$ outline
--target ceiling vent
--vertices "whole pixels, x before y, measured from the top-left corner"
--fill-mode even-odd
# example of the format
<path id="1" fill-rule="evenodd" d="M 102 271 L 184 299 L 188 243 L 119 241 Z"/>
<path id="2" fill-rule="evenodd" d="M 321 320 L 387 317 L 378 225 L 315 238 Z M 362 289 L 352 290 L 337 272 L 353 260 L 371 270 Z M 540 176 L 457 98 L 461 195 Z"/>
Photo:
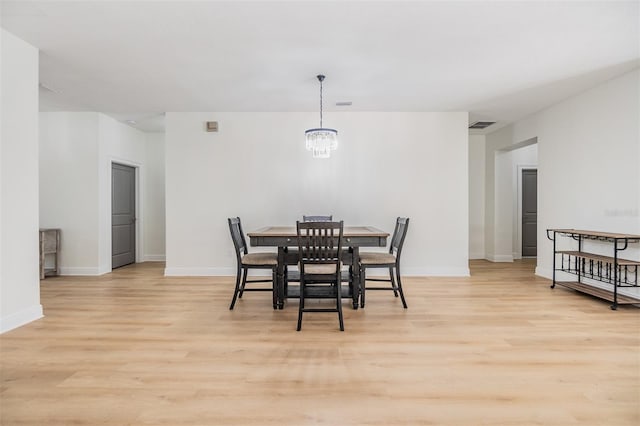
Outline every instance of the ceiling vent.
<path id="1" fill-rule="evenodd" d="M 487 121 L 478 121 L 476 122 L 475 122 L 469 126 L 469 129 L 484 129 L 494 124 L 495 124 L 495 122 Z"/>

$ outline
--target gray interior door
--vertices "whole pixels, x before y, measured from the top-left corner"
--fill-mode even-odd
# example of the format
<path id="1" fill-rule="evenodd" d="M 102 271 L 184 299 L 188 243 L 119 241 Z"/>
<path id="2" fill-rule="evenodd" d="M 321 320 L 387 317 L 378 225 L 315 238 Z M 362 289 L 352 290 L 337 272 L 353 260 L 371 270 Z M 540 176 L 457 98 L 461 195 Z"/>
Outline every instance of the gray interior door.
<path id="1" fill-rule="evenodd" d="M 522 256 L 537 256 L 537 170 L 533 169 L 524 169 L 522 172 Z"/>
<path id="2" fill-rule="evenodd" d="M 135 263 L 135 243 L 136 227 L 135 204 L 135 168 L 119 164 L 113 163 L 112 166 L 112 268 L 114 269 L 128 264 Z"/>

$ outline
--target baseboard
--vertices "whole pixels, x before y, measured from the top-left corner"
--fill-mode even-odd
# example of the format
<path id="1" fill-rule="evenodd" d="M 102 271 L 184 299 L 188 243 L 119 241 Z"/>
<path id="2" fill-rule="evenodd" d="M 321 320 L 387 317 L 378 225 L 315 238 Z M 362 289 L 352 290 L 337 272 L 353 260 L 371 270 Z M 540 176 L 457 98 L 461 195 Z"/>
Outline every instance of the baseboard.
<path id="1" fill-rule="evenodd" d="M 38 304 L 31 307 L 7 316 L 0 318 L 0 334 L 4 333 L 41 318 L 43 317 L 43 309 L 41 304 Z"/>
<path id="2" fill-rule="evenodd" d="M 485 259 L 486 257 L 484 253 L 478 252 L 476 253 L 470 253 L 469 256 L 469 260 L 474 260 Z"/>
<path id="3" fill-rule="evenodd" d="M 75 276 L 73 275 L 82 276 L 97 276 L 111 271 L 102 272 L 99 268 L 95 267 L 60 267 L 60 275 L 66 275 Z"/>
<path id="4" fill-rule="evenodd" d="M 156 254 L 157 255 L 149 254 L 143 256 L 143 262 L 162 262 L 166 261 L 166 255 L 162 255 Z"/>
<path id="5" fill-rule="evenodd" d="M 513 262 L 513 260 L 514 260 L 512 255 L 486 255 L 485 259 L 492 262 Z"/>

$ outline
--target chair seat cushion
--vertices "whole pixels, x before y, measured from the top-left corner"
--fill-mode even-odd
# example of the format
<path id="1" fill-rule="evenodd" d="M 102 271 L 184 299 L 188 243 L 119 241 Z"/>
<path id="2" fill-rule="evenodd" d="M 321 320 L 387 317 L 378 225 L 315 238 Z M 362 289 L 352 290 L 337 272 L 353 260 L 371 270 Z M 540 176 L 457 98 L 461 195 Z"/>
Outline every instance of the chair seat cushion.
<path id="1" fill-rule="evenodd" d="M 272 266 L 277 265 L 277 261 L 278 261 L 276 253 L 270 253 L 266 252 L 264 253 L 254 253 L 246 254 L 242 259 L 242 264 L 247 265 L 268 265 Z"/>
<path id="2" fill-rule="evenodd" d="M 360 263 L 363 265 L 373 265 L 388 264 L 392 265 L 395 264 L 396 260 L 395 256 L 391 254 L 387 253 L 371 252 L 360 252 Z"/>
<path id="3" fill-rule="evenodd" d="M 336 264 L 305 264 L 305 274 L 336 274 Z"/>

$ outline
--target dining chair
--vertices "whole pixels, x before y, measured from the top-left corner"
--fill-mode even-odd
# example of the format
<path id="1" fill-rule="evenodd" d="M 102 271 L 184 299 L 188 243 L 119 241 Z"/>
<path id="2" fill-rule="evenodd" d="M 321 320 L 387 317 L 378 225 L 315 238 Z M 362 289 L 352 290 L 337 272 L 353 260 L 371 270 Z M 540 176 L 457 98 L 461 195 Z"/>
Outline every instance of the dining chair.
<path id="1" fill-rule="evenodd" d="M 229 227 L 235 250 L 237 263 L 237 270 L 234 294 L 229 309 L 233 311 L 237 298 L 242 298 L 244 291 L 272 291 L 272 296 L 273 308 L 277 309 L 276 273 L 278 261 L 277 253 L 260 252 L 258 253 L 248 253 L 247 245 L 242 228 L 241 221 L 239 217 L 234 218 L 228 218 Z M 250 269 L 270 269 L 272 274 L 271 279 L 256 279 L 248 280 L 247 276 Z M 263 283 L 266 282 L 272 282 L 271 288 L 245 288 L 247 283 Z"/>
<path id="2" fill-rule="evenodd" d="M 303 222 L 329 222 L 333 220 L 332 215 L 303 215 Z M 286 264 L 285 266 L 285 277 L 287 282 L 299 282 L 299 271 L 295 270 L 290 270 Z M 285 252 L 289 252 L 289 248 L 285 248 Z"/>
<path id="3" fill-rule="evenodd" d="M 341 299 L 342 295 L 341 280 L 341 265 L 343 226 L 343 222 L 303 222 L 297 221 L 296 225 L 297 231 L 300 278 L 300 295 L 297 330 L 301 330 L 303 313 L 314 312 L 334 312 L 338 313 L 340 331 L 344 331 L 344 326 Z M 307 299 L 335 299 L 335 308 L 310 308 L 306 306 Z"/>
<path id="4" fill-rule="evenodd" d="M 332 215 L 303 215 L 303 222 L 331 222 L 333 219 Z"/>
<path id="5" fill-rule="evenodd" d="M 403 305 L 406 310 L 407 306 L 402 287 L 400 269 L 400 258 L 409 223 L 409 218 L 404 218 L 398 217 L 388 253 L 372 252 L 360 252 L 359 257 L 360 277 L 361 283 L 360 304 L 363 309 L 365 306 L 365 298 L 366 290 L 392 290 L 397 298 L 399 293 Z M 370 268 L 388 268 L 389 274 L 389 278 L 366 278 L 366 270 Z M 366 281 L 388 282 L 392 283 L 390 287 L 366 287 Z"/>

